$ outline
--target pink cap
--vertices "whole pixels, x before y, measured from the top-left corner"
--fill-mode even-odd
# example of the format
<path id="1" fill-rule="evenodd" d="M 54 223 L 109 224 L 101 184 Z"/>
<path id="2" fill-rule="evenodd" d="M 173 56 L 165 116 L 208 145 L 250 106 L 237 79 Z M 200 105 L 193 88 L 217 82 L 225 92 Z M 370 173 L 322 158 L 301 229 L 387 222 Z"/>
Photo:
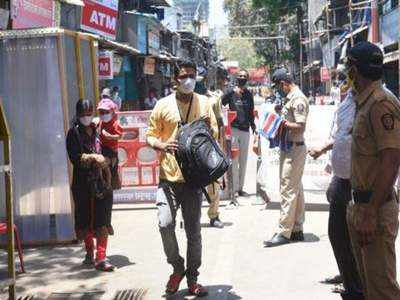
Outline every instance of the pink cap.
<path id="1" fill-rule="evenodd" d="M 110 99 L 105 98 L 100 101 L 97 108 L 99 110 L 103 110 L 114 111 L 118 109 L 117 105 Z"/>

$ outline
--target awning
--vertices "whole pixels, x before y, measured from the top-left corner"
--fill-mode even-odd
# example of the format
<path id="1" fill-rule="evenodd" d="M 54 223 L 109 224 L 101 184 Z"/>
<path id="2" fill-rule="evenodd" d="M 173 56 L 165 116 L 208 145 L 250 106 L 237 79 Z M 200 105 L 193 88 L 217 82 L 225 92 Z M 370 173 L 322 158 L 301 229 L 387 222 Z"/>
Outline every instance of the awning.
<path id="1" fill-rule="evenodd" d="M 384 57 L 384 64 L 385 64 L 397 61 L 399 60 L 400 52 L 400 50 L 395 50 L 397 51 L 393 51 L 385 54 Z"/>
<path id="2" fill-rule="evenodd" d="M 0 39 L 4 39 L 23 38 L 29 38 L 47 36 L 56 36 L 65 32 L 65 30 L 60 28 L 37 28 L 37 29 L 15 30 L 6 30 L 0 31 Z"/>
<path id="3" fill-rule="evenodd" d="M 145 1 L 148 3 L 145 3 L 151 6 L 169 7 L 171 6 L 167 0 L 149 0 Z"/>
<path id="4" fill-rule="evenodd" d="M 84 2 L 81 0 L 59 0 L 60 2 L 64 2 L 68 4 L 80 6 L 84 6 Z"/>
<path id="5" fill-rule="evenodd" d="M 127 44 L 125 44 L 113 41 L 107 39 L 101 38 L 98 36 L 94 36 L 94 38 L 98 40 L 99 44 L 104 48 L 106 48 L 112 50 L 118 50 L 123 52 L 127 52 L 133 55 L 138 55 L 142 53 L 137 49 Z"/>

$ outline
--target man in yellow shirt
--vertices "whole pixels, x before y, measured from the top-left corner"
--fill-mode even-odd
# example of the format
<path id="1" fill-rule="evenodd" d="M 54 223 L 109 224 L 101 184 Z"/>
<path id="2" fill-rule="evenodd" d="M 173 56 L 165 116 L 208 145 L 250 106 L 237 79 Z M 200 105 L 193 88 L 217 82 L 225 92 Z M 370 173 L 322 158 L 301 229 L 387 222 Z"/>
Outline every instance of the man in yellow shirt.
<path id="1" fill-rule="evenodd" d="M 177 92 L 158 101 L 151 114 L 147 134 L 147 143 L 156 150 L 161 151 L 160 164 L 160 182 L 158 190 L 156 203 L 158 210 L 159 227 L 164 248 L 168 263 L 173 266 L 173 272 L 167 284 L 166 294 L 174 294 L 178 291 L 181 280 L 186 276 L 190 294 L 201 297 L 207 295 L 206 289 L 197 283 L 198 269 L 201 264 L 202 248 L 200 219 L 201 215 L 202 193 L 201 189 L 194 189 L 185 183 L 184 179 L 175 157 L 175 152 L 178 148 L 176 137 L 180 124 L 188 123 L 204 117 L 209 123 L 214 134 L 217 134 L 217 124 L 210 104 L 207 97 L 194 93 L 197 67 L 193 62 L 182 62 L 175 71 L 175 77 L 177 84 Z M 177 209 L 181 206 L 183 219 L 188 242 L 187 259 L 187 267 L 185 271 L 184 259 L 180 255 L 175 230 Z"/>

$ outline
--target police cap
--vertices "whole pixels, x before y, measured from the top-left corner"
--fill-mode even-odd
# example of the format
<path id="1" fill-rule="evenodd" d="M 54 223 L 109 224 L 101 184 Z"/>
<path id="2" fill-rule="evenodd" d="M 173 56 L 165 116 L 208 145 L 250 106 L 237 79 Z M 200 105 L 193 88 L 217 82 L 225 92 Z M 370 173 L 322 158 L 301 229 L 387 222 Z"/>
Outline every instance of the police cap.
<path id="1" fill-rule="evenodd" d="M 354 46 L 348 51 L 347 63 L 347 67 L 356 66 L 361 75 L 369 79 L 374 80 L 378 80 L 382 78 L 383 74 L 383 52 L 379 47 L 374 44 L 369 42 L 364 41 L 358 43 Z"/>
<path id="2" fill-rule="evenodd" d="M 290 82 L 292 81 L 290 74 L 285 68 L 280 68 L 276 70 L 275 70 L 273 74 L 272 75 L 272 87 L 273 87 L 281 81 L 285 81 Z"/>

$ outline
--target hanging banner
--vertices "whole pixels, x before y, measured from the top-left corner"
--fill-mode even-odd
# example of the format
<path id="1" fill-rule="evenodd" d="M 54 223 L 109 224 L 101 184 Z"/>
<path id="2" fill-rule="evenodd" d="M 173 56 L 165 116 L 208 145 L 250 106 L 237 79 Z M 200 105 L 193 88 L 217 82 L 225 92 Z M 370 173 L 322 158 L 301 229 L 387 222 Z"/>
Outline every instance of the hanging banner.
<path id="1" fill-rule="evenodd" d="M 99 67 L 99 79 L 102 80 L 106 80 L 113 79 L 114 72 L 113 69 L 113 52 L 111 51 L 105 51 L 99 53 L 98 63 Z"/>
<path id="2" fill-rule="evenodd" d="M 304 189 L 308 194 L 307 202 L 316 202 L 325 201 L 321 194 L 326 192 L 331 178 L 331 174 L 327 173 L 326 169 L 330 159 L 328 154 L 324 154 L 319 159 L 315 160 L 309 156 L 307 156 L 302 180 Z M 336 107 L 328 105 L 324 106 L 316 105 L 311 105 L 307 123 L 305 137 L 305 141 L 308 149 L 320 146 L 326 142 L 329 136 L 331 125 Z M 269 143 L 265 138 L 261 138 L 262 160 L 262 174 L 258 174 L 260 178 L 263 178 L 266 190 L 271 199 L 279 199 L 279 182 L 280 152 L 279 148 L 269 149 Z M 264 105 L 260 108 L 259 115 L 262 116 L 262 110 L 270 111 L 274 111 L 274 105 Z M 316 197 L 312 197 L 315 193 Z"/>
<path id="3" fill-rule="evenodd" d="M 56 14 L 57 2 L 52 0 L 13 0 L 11 7 L 12 29 L 26 29 L 30 28 L 51 27 L 57 27 Z"/>
<path id="4" fill-rule="evenodd" d="M 85 5 L 82 9 L 81 24 L 81 29 L 106 37 L 113 40 L 116 38 L 118 11 L 118 0 L 84 0 Z"/>
<path id="5" fill-rule="evenodd" d="M 156 60 L 155 59 L 150 57 L 146 57 L 144 61 L 144 74 L 149 75 L 154 75 L 155 73 L 156 64 Z"/>
<path id="6" fill-rule="evenodd" d="M 321 82 L 328 82 L 330 79 L 330 73 L 328 68 L 326 67 L 321 67 L 320 72 Z"/>

